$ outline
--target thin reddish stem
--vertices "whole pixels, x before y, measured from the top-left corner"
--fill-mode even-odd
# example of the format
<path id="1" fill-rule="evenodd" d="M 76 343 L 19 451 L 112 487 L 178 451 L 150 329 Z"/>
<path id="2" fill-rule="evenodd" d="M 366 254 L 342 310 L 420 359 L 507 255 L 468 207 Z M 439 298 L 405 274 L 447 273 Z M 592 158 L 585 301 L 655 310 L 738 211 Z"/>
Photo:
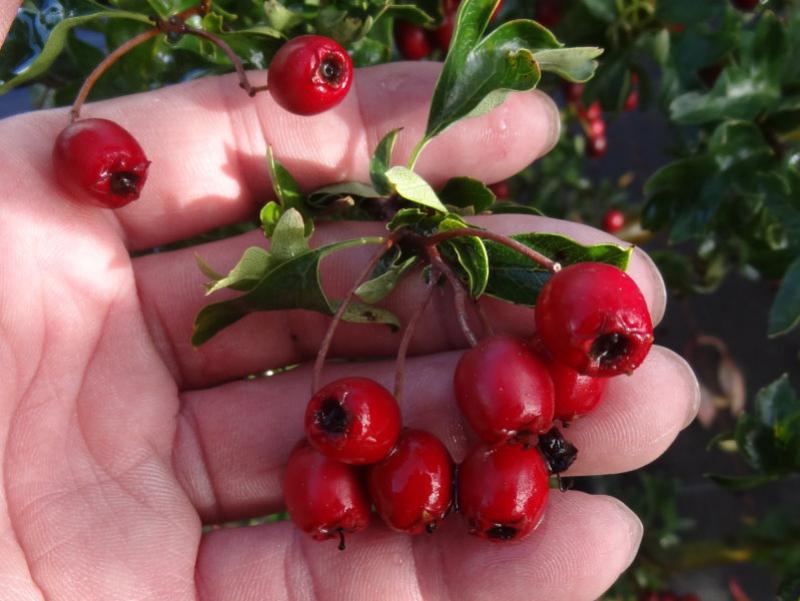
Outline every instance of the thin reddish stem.
<path id="1" fill-rule="evenodd" d="M 472 236 L 493 241 L 503 245 L 525 256 L 551 272 L 557 272 L 561 269 L 561 265 L 542 254 L 507 236 L 489 231 L 471 227 L 465 227 L 441 232 L 426 239 L 426 244 L 435 245 L 440 242 L 459 237 Z"/>
<path id="2" fill-rule="evenodd" d="M 418 306 L 408 322 L 397 352 L 395 379 L 394 394 L 395 398 L 400 402 L 403 394 L 405 366 L 408 348 L 415 332 L 419 321 L 430 301 L 440 274 L 432 272 L 428 288 L 422 301 Z"/>
<path id="3" fill-rule="evenodd" d="M 473 347 L 477 345 L 478 339 L 472 330 L 468 322 L 467 307 L 467 292 L 462 281 L 456 275 L 451 268 L 442 258 L 438 250 L 435 246 L 431 245 L 426 248 L 432 266 L 434 267 L 445 276 L 453 289 L 456 312 L 460 326 L 469 344 Z"/>
<path id="4" fill-rule="evenodd" d="M 329 351 L 334 333 L 355 293 L 357 289 L 366 278 L 368 278 L 386 251 L 391 248 L 395 241 L 394 236 L 389 236 L 359 274 L 351 288 L 342 300 L 339 306 L 333 316 L 321 344 L 314 364 L 311 394 L 313 395 L 320 388 L 321 375 L 327 355 Z"/>
<path id="5" fill-rule="evenodd" d="M 159 34 L 160 30 L 158 28 L 154 28 L 141 33 L 135 36 L 117 48 L 106 56 L 95 68 L 86 79 L 80 89 L 70 111 L 71 119 L 73 122 L 79 118 L 81 108 L 97 80 L 123 55 L 137 46 L 145 42 Z"/>
<path id="6" fill-rule="evenodd" d="M 233 65 L 238 75 L 240 87 L 244 89 L 250 97 L 254 97 L 258 92 L 267 91 L 268 85 L 258 86 L 253 86 L 250 82 L 242 63 L 235 51 L 223 40 L 217 36 L 206 31 L 184 26 L 183 33 L 193 35 L 205 39 L 218 46 L 226 55 Z"/>

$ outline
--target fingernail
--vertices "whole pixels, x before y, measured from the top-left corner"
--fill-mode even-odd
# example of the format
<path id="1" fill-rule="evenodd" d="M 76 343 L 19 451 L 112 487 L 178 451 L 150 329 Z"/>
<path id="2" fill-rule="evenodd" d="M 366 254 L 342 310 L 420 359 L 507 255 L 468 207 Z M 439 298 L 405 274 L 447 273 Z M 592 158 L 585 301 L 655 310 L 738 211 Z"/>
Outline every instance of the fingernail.
<path id="1" fill-rule="evenodd" d="M 666 310 L 667 300 L 667 293 L 665 283 L 662 274 L 652 259 L 649 254 L 637 247 L 635 250 L 642 259 L 644 264 L 648 267 L 651 273 L 654 284 L 655 292 L 655 298 L 652 299 L 651 314 L 654 327 L 662 320 Z"/>
<path id="2" fill-rule="evenodd" d="M 554 148 L 560 138 L 561 124 L 561 117 L 559 109 L 555 102 L 546 94 L 538 90 L 534 91 L 534 93 L 542 104 L 548 119 L 548 127 L 546 141 L 537 157 L 538 158 L 547 154 Z"/>
<path id="3" fill-rule="evenodd" d="M 700 386 L 694 371 L 685 359 L 670 349 L 663 347 L 659 347 L 659 351 L 669 360 L 673 362 L 679 369 L 682 374 L 682 379 L 688 389 L 689 399 L 689 404 L 684 422 L 681 429 L 685 428 L 693 422 L 699 410 L 701 401 L 701 395 Z"/>
<path id="4" fill-rule="evenodd" d="M 614 497 L 609 496 L 605 498 L 615 509 L 620 516 L 622 520 L 627 526 L 629 536 L 630 546 L 629 553 L 625 564 L 623 570 L 632 564 L 638 554 L 639 549 L 643 536 L 644 529 L 640 518 L 629 508 L 622 502 Z"/>

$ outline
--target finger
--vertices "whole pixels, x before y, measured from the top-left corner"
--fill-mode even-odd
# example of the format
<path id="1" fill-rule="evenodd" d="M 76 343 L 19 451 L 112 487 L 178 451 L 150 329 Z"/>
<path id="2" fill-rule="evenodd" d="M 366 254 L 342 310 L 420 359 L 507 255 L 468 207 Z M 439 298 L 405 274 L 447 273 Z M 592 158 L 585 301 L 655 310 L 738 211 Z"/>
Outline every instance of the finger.
<path id="1" fill-rule="evenodd" d="M 310 393 L 310 368 L 302 367 L 277 376 L 228 384 L 208 390 L 184 393 L 173 457 L 178 478 L 203 519 L 208 523 L 249 517 L 282 510 L 281 473 L 292 446 L 303 436 L 303 416 Z M 613 379 L 598 410 L 576 421 L 564 433 L 579 448 L 578 459 L 570 475 L 606 474 L 632 470 L 651 462 L 667 448 L 697 409 L 698 396 L 696 379 L 687 364 L 668 349 L 656 346 L 634 374 Z M 453 396 L 453 375 L 460 353 L 452 352 L 416 358 L 408 362 L 405 375 L 406 389 L 401 404 L 404 425 L 430 431 L 442 440 L 458 463 L 475 440 L 462 418 Z M 324 374 L 327 381 L 346 376 L 372 377 L 391 389 L 395 367 L 393 361 L 330 365 Z"/>
<path id="2" fill-rule="evenodd" d="M 198 349 L 191 347 L 190 339 L 194 318 L 203 306 L 226 296 L 206 298 L 202 294 L 204 278 L 196 266 L 195 252 L 220 271 L 226 271 L 235 264 L 246 246 L 264 244 L 263 236 L 253 233 L 232 239 L 179 251 L 148 256 L 135 261 L 137 284 L 150 331 L 174 375 L 183 387 L 203 387 L 264 370 L 302 362 L 314 357 L 330 321 L 328 317 L 304 311 L 283 311 L 253 314 L 225 330 Z M 447 288 L 437 292 L 420 323 L 410 351 L 414 354 L 430 353 L 467 346 L 454 313 L 451 295 Z M 548 218 L 513 215 L 472 218 L 473 223 L 505 234 L 536 231 L 561 233 L 585 244 L 619 241 L 611 236 L 588 226 Z M 391 332 L 386 326 L 343 323 L 338 327 L 331 354 L 341 357 L 394 356 L 402 334 Z M 333 255 L 323 262 L 322 281 L 324 289 L 334 298 L 342 298 L 376 247 L 361 247 Z M 655 323 L 663 317 L 666 301 L 664 283 L 656 267 L 643 251 L 635 249 L 628 271 L 643 291 Z M 527 335 L 533 332 L 533 315 L 530 309 L 487 298 L 481 301 L 488 318 L 498 332 Z M 404 324 L 422 300 L 424 288 L 420 274 L 412 274 L 388 298 L 386 305 Z M 338 240 L 386 233 L 383 224 L 339 223 L 320 224 L 313 243 L 319 245 Z"/>
<path id="3" fill-rule="evenodd" d="M 4 3 L 0 4 L 0 46 L 2 46 L 4 40 L 21 4 L 21 0 L 6 0 Z"/>
<path id="4" fill-rule="evenodd" d="M 152 161 L 147 182 L 140 200 L 116 212 L 132 249 L 142 249 L 195 235 L 220 225 L 256 216 L 258 208 L 271 195 L 265 160 L 267 144 L 272 146 L 276 156 L 307 189 L 342 180 L 368 181 L 368 160 L 379 139 L 393 128 L 403 127 L 395 159 L 403 161 L 423 132 L 427 109 L 440 65 L 427 63 L 394 63 L 357 71 L 352 90 L 343 103 L 331 110 L 311 118 L 294 115 L 277 106 L 268 93 L 251 98 L 239 89 L 235 75 L 197 80 L 153 91 L 85 106 L 83 117 L 104 117 L 116 121 L 134 134 Z M 451 175 L 467 173 L 490 182 L 508 177 L 551 148 L 558 137 L 559 113 L 553 101 L 540 92 L 511 94 L 504 104 L 486 116 L 462 121 L 432 143 L 419 162 L 419 172 L 435 184 Z M 30 173 L 19 180 L 29 182 L 28 196 L 42 197 L 41 182 L 52 188 L 51 147 L 41 140 L 53 140 L 68 121 L 64 109 L 21 116 L 4 125 L 2 139 L 18 139 L 19 166 Z M 265 73 L 254 73 L 253 80 L 263 80 Z M 47 194 L 62 194 L 55 187 Z"/>
<path id="5" fill-rule="evenodd" d="M 635 514 L 613 498 L 575 492 L 561 493 L 552 490 L 542 523 L 526 540 L 509 544 L 490 543 L 467 535 L 465 525 L 457 514 L 450 517 L 435 534 L 414 537 L 392 532 L 374 522 L 368 530 L 350 536 L 345 552 L 336 551 L 334 542 L 316 542 L 288 522 L 248 528 L 219 530 L 205 536 L 198 555 L 197 576 L 199 595 L 203 601 L 244 601 L 294 599 L 314 599 L 318 601 L 396 601 L 454 599 L 461 601 L 482 601 L 487 599 L 542 601 L 551 599 L 596 600 L 630 564 L 641 542 L 642 526 Z"/>

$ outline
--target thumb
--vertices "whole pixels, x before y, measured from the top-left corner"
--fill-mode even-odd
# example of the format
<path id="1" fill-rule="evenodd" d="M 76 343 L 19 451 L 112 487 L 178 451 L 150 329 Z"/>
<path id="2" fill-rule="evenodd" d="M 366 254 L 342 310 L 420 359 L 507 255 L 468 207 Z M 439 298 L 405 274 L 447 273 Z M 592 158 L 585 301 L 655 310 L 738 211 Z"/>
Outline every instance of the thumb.
<path id="1" fill-rule="evenodd" d="M 0 46 L 3 43 L 13 20 L 22 1 L 23 0 L 12 0 L 0 3 Z"/>

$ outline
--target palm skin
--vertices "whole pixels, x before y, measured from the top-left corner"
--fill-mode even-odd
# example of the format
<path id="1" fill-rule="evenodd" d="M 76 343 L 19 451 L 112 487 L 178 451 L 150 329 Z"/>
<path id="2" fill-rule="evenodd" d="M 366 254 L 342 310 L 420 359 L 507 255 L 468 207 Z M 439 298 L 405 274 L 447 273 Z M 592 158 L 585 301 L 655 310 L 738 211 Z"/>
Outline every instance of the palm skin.
<path id="1" fill-rule="evenodd" d="M 576 493 L 552 494 L 543 524 L 522 544 L 494 545 L 468 537 L 458 518 L 450 518 L 435 536 L 407 537 L 377 525 L 349 540 L 346 553 L 297 532 L 289 522 L 203 533 L 201 526 L 282 510 L 280 475 L 290 448 L 301 435 L 302 414 L 309 390 L 309 366 L 328 319 L 297 312 L 252 315 L 196 351 L 188 344 L 193 316 L 205 301 L 195 251 L 220 270 L 230 267 L 247 245 L 264 243 L 257 234 L 131 259 L 131 254 L 252 215 L 270 192 L 262 161 L 268 139 L 288 168 L 309 188 L 332 181 L 365 178 L 369 152 L 381 134 L 398 125 L 406 125 L 397 153 L 405 157 L 422 129 L 437 66 L 401 64 L 361 71 L 347 100 L 334 111 L 308 121 L 285 114 L 266 97 L 246 99 L 230 77 L 193 82 L 165 90 L 88 106 L 87 113 L 117 120 L 136 135 L 154 163 L 142 199 L 115 213 L 75 204 L 53 181 L 49 147 L 67 119 L 64 111 L 32 113 L 0 122 L 0 136 L 7 150 L 0 167 L 0 466 L 0 600 L 125 600 L 380 600 L 595 599 L 632 560 L 642 527 L 629 510 L 613 499 Z M 655 349 L 635 376 L 613 379 L 602 408 L 569 429 L 582 454 L 571 472 L 575 475 L 619 472 L 639 467 L 661 454 L 696 411 L 696 381 L 684 362 L 665 349 Z M 492 182 L 509 176 L 550 148 L 559 127 L 552 103 L 540 94 L 518 94 L 490 115 L 460 124 L 432 144 L 419 167 L 434 184 L 465 172 Z M 403 411 L 405 424 L 437 433 L 459 460 L 472 440 L 455 411 L 450 376 L 464 344 L 452 315 L 450 297 L 435 297 L 411 349 Z M 385 361 L 332 366 L 325 371 L 326 381 L 344 375 L 367 375 L 389 385 L 398 338 L 377 327 L 344 325 L 334 342 L 334 357 L 387 357 Z M 500 217 L 475 220 L 498 231 L 561 231 L 585 242 L 611 239 L 589 228 L 545 219 Z M 644 292 L 655 321 L 664 313 L 663 284 L 645 254 L 636 252 L 630 272 Z M 335 295 L 348 288 L 369 250 L 361 248 L 324 265 L 323 285 Z M 533 321 L 524 310 L 489 302 L 485 310 L 498 329 L 525 334 Z M 379 231 L 380 225 L 339 224 L 320 227 L 314 244 Z M 423 290 L 410 281 L 399 288 L 390 307 L 407 320 Z M 246 374 L 298 362 L 304 366 L 277 377 L 247 383 Z M 383 82 L 405 82 L 403 99 Z"/>

